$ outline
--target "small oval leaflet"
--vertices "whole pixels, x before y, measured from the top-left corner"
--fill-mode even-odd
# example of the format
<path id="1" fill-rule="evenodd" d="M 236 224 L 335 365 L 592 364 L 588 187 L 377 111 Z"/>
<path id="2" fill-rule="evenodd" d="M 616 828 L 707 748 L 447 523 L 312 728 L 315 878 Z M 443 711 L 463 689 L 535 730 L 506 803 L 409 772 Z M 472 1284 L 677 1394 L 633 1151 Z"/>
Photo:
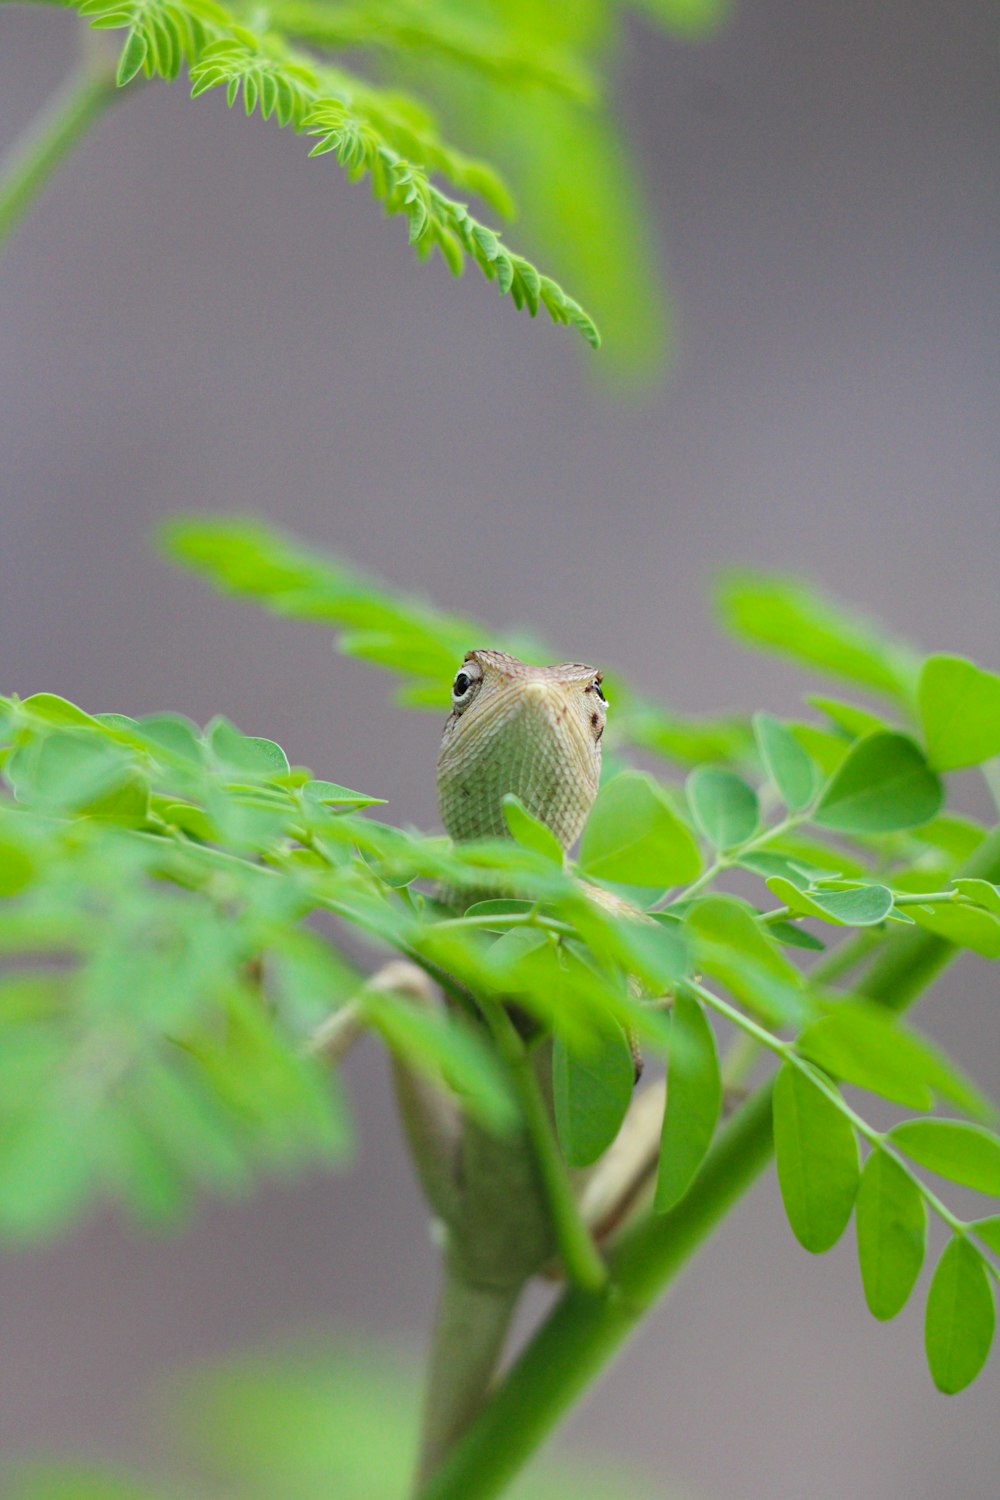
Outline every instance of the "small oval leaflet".
<path id="1" fill-rule="evenodd" d="M 907 736 L 892 732 L 877 732 L 856 741 L 822 794 L 814 816 L 817 824 L 842 833 L 879 834 L 905 830 L 929 821 L 939 811 L 943 798 L 942 784 L 927 764 L 918 746 Z"/>
<path id="2" fill-rule="evenodd" d="M 960 1184 L 982 1192 L 1000 1196 L 1000 1139 L 981 1126 L 965 1122 L 934 1118 L 906 1121 L 892 1129 L 889 1136 L 903 1152 L 929 1170 Z"/>
<path id="3" fill-rule="evenodd" d="M 701 872 L 701 858 L 696 841 L 653 778 L 641 772 L 625 771 L 602 786 L 581 837 L 580 866 L 586 876 L 615 883 L 661 889 L 691 881 Z"/>
<path id="4" fill-rule="evenodd" d="M 862 1173 L 856 1204 L 856 1223 L 859 1263 L 866 1301 L 873 1316 L 881 1320 L 892 1319 L 904 1306 L 919 1275 L 925 1252 L 927 1228 L 926 1207 L 917 1187 L 892 1157 L 877 1149 L 870 1153 Z"/>
<path id="5" fill-rule="evenodd" d="M 939 770 L 951 770 L 979 763 L 1000 753 L 1000 676 L 984 670 L 965 658 L 941 654 L 929 657 L 924 664 L 918 688 L 918 705 L 930 763 Z"/>
<path id="6" fill-rule="evenodd" d="M 707 1153 L 721 1113 L 722 1087 L 715 1036 L 699 1002 L 683 992 L 676 996 L 671 1021 L 672 1044 L 669 1051 L 667 1097 L 662 1130 L 654 1206 L 659 1213 L 670 1209 L 684 1197 Z"/>
<path id="7" fill-rule="evenodd" d="M 794 912 L 839 926 L 872 926 L 884 921 L 893 907 L 893 893 L 885 886 L 878 884 L 868 884 L 840 890 L 802 890 L 791 881 L 781 876 L 772 876 L 765 881 L 773 894 Z"/>
<path id="8" fill-rule="evenodd" d="M 558 1035 L 553 1044 L 553 1086 L 556 1123 L 559 1141 L 568 1164 L 573 1167 L 585 1167 L 597 1160 L 615 1138 L 630 1104 L 635 1080 L 634 1062 L 625 1034 L 617 1024 L 612 1022 L 592 1030 L 589 1048 L 571 1047 Z"/>
<path id="9" fill-rule="evenodd" d="M 512 792 L 502 797 L 502 809 L 504 818 L 512 838 L 522 846 L 533 850 L 561 868 L 564 861 L 564 850 L 557 837 L 547 825 L 529 812 L 519 798 Z"/>
<path id="10" fill-rule="evenodd" d="M 696 824 L 714 848 L 722 850 L 743 843 L 752 837 L 759 824 L 759 807 L 755 791 L 740 777 L 727 769 L 709 766 L 696 768 L 686 781 L 686 795 Z"/>
<path id="11" fill-rule="evenodd" d="M 813 1082 L 799 1067 L 785 1062 L 775 1082 L 773 1110 L 774 1134 L 778 1180 L 789 1222 L 800 1243 L 812 1253 L 823 1253 L 835 1244 L 845 1228 L 853 1208 L 859 1180 L 858 1150 L 852 1126 L 819 1084 Z"/>
<path id="12" fill-rule="evenodd" d="M 1000 917 L 976 906 L 968 906 L 946 902 L 906 907 L 907 912 L 917 924 L 955 944 L 975 952 L 988 959 L 1000 958 Z"/>
<path id="13" fill-rule="evenodd" d="M 995 1325 L 995 1309 L 987 1271 L 981 1258 L 964 1239 L 956 1236 L 945 1249 L 934 1275 L 928 1294 L 925 1325 L 925 1345 L 931 1374 L 937 1388 L 945 1394 L 958 1393 L 973 1381 L 988 1357 Z"/>
<path id="14" fill-rule="evenodd" d="M 753 715 L 753 726 L 759 753 L 769 776 L 787 808 L 793 812 L 801 811 L 811 802 L 816 788 L 816 769 L 809 755 L 785 724 L 765 712 Z"/>

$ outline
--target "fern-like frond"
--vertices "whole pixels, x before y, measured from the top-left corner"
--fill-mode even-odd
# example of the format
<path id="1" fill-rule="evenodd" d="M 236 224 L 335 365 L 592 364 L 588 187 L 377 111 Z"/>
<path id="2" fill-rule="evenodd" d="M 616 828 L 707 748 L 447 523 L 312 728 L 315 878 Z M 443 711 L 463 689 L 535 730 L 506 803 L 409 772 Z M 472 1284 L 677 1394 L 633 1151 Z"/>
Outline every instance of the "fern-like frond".
<path id="1" fill-rule="evenodd" d="M 488 162 L 458 150 L 442 139 L 434 115 L 409 94 L 375 88 L 339 67 L 324 65 L 317 70 L 325 93 L 341 100 L 355 113 L 367 119 L 388 145 L 402 156 L 431 173 L 440 174 L 460 188 L 475 194 L 505 218 L 513 217 L 515 203 L 503 178 Z"/>
<path id="2" fill-rule="evenodd" d="M 324 100 L 316 106 L 305 121 L 306 132 L 319 138 L 310 155 L 334 154 L 353 180 L 370 174 L 373 194 L 390 214 L 404 214 L 408 220 L 410 242 L 423 257 L 437 247 L 455 274 L 460 273 L 466 255 L 473 260 L 488 280 L 496 280 L 501 296 L 509 293 L 516 307 L 527 308 L 533 318 L 543 306 L 553 322 L 573 325 L 595 349 L 601 337 L 590 315 L 553 280 L 539 272 L 535 266 L 506 247 L 496 232 L 476 220 L 465 205 L 453 200 L 434 186 L 425 173 L 390 149 L 367 122 L 362 121 L 337 100 Z"/>
<path id="3" fill-rule="evenodd" d="M 192 98 L 224 85 L 228 104 L 231 108 L 242 94 L 245 111 L 248 117 L 258 108 L 264 119 L 275 117 L 280 125 L 300 130 L 320 94 L 319 78 L 310 67 L 287 56 L 283 49 L 240 29 L 234 35 L 210 44 L 190 69 Z"/>
<path id="4" fill-rule="evenodd" d="M 506 189 L 494 170 L 443 142 L 430 115 L 406 95 L 378 89 L 339 67 L 315 65 L 274 30 L 253 30 L 213 0 L 84 0 L 78 7 L 95 27 L 128 29 L 118 69 L 119 84 L 128 83 L 139 73 L 173 79 L 187 62 L 194 97 L 223 87 L 230 107 L 242 96 L 244 109 L 318 138 L 310 155 L 334 154 L 352 181 L 368 175 L 374 195 L 389 214 L 407 218 L 409 241 L 422 259 L 437 249 L 454 275 L 460 275 L 467 257 L 518 306 L 534 316 L 543 306 L 554 323 L 574 326 L 596 348 L 601 340 L 593 319 L 559 284 L 503 244 L 498 235 L 430 180 L 435 172 L 507 213 L 513 208 Z"/>
<path id="5" fill-rule="evenodd" d="M 75 8 L 94 27 L 100 29 L 127 28 L 128 32 L 118 64 L 117 79 L 119 87 L 127 84 L 141 72 L 148 78 L 159 76 L 171 81 L 178 76 L 183 63 L 192 61 L 199 56 L 208 42 L 233 23 L 227 10 L 213 0 L 83 0 Z"/>

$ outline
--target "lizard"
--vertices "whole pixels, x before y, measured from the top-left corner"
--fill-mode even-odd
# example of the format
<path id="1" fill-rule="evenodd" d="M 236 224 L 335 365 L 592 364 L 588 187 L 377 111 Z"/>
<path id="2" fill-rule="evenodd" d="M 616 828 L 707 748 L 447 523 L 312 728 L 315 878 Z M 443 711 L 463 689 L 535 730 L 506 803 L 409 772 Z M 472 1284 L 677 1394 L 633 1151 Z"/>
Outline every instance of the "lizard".
<path id="1" fill-rule="evenodd" d="M 525 1132 L 497 1139 L 404 1067 L 396 1067 L 396 1084 L 404 1125 L 425 1193 L 444 1226 L 444 1276 L 430 1361 L 418 1482 L 428 1476 L 479 1409 L 498 1365 L 511 1317 L 526 1283 L 553 1261 L 556 1250 L 549 1209 Z M 453 680 L 451 711 L 444 728 L 437 766 L 438 804 L 444 829 L 456 841 L 508 835 L 502 798 L 511 793 L 554 834 L 565 852 L 576 842 L 597 794 L 608 708 L 599 668 L 575 662 L 533 667 L 498 649 L 468 651 Z M 620 1205 L 633 1200 L 640 1163 L 655 1159 L 663 1091 L 642 1109 L 643 1127 L 623 1132 L 623 1146 L 608 1153 L 612 1170 L 586 1184 L 596 1220 L 612 1222 Z M 551 1113 L 551 1045 L 535 1048 L 532 1058 L 542 1092 Z M 395 977 L 413 993 L 426 987 L 426 977 L 420 971 Z"/>
<path id="2" fill-rule="evenodd" d="M 442 1233 L 443 1277 L 430 1355 L 416 1493 L 481 1408 L 497 1370 L 513 1313 L 527 1282 L 556 1262 L 556 1247 L 550 1210 L 526 1130 L 501 1139 L 464 1114 L 448 1090 L 394 1058 L 393 1075 L 403 1127 L 422 1189 Z M 553 833 L 565 852 L 577 840 L 598 792 L 607 706 L 600 669 L 576 661 L 536 667 L 497 649 L 469 650 L 455 674 L 437 765 L 438 805 L 444 829 L 456 842 L 509 835 L 502 798 L 510 792 Z M 656 1159 L 665 1096 L 662 1084 L 638 1094 L 616 1140 L 594 1168 L 574 1176 L 582 1216 L 597 1238 L 614 1231 L 647 1191 Z M 384 966 L 368 983 L 374 989 L 389 989 L 421 1006 L 437 1003 L 428 973 L 400 959 Z M 362 1027 L 356 1012 L 336 1015 L 317 1033 L 310 1050 L 330 1063 L 340 1060 Z M 551 1044 L 535 1046 L 532 1061 L 544 1100 L 551 1115 Z M 632 910 L 609 893 L 588 887 L 593 897 L 614 910 Z M 457 904 L 457 893 L 439 893 Z"/>

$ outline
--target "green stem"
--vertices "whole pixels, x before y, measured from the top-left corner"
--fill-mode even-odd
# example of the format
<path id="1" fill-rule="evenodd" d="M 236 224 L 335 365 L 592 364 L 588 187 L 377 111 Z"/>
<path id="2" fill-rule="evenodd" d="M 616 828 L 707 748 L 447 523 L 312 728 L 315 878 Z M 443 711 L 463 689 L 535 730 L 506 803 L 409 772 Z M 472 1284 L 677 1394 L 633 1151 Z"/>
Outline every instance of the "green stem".
<path id="1" fill-rule="evenodd" d="M 601 1291 L 607 1281 L 607 1270 L 580 1212 L 553 1129 L 552 1122 L 535 1073 L 531 1055 L 503 1007 L 481 999 L 480 1003 L 500 1051 L 510 1071 L 550 1210 L 559 1251 L 568 1281 L 588 1295 Z"/>
<path id="2" fill-rule="evenodd" d="M 44 188 L 56 169 L 116 95 L 114 68 L 102 54 L 100 60 L 88 55 L 63 88 L 51 100 L 0 164 L 0 246 Z"/>
<path id="3" fill-rule="evenodd" d="M 742 1035 L 770 1051 L 805 1076 L 851 1124 L 857 1133 L 874 1149 L 884 1152 L 910 1180 L 931 1209 L 947 1223 L 952 1232 L 965 1235 L 969 1227 L 949 1209 L 912 1169 L 904 1155 L 897 1151 L 889 1136 L 872 1126 L 848 1104 L 836 1086 L 827 1079 L 796 1051 L 795 1043 L 782 1041 L 699 983 L 686 980 L 686 987 L 706 1004 L 739 1028 Z"/>
<path id="4" fill-rule="evenodd" d="M 721 1133 L 690 1192 L 673 1212 L 645 1219 L 621 1239 L 611 1259 L 613 1285 L 609 1296 L 597 1298 L 569 1289 L 529 1343 L 486 1408 L 419 1493 L 419 1500 L 486 1500 L 500 1494 L 560 1418 L 625 1341 L 663 1290 L 770 1158 L 771 1102 L 769 1088 L 759 1091 Z"/>
<path id="5" fill-rule="evenodd" d="M 604 1298 L 587 1297 L 571 1287 L 532 1338 L 485 1409 L 420 1494 L 420 1500 L 487 1500 L 500 1494 L 580 1394 L 611 1359 L 658 1296 L 665 1291 L 734 1202 L 755 1182 L 771 1158 L 771 1083 L 758 1089 L 720 1134 L 687 1196 L 669 1214 L 644 1216 L 622 1238 L 609 1261 L 610 1291 Z M 897 1012 L 907 1008 L 958 951 L 947 941 L 916 927 L 894 930 L 860 987 L 865 996 Z M 995 829 L 958 873 L 1000 881 L 1000 829 Z"/>
<path id="6" fill-rule="evenodd" d="M 702 873 L 698 878 L 674 897 L 669 904 L 673 905 L 680 901 L 686 901 L 709 885 L 717 875 L 737 865 L 742 856 L 769 843 L 808 819 L 808 811 L 797 814 L 790 814 L 775 824 L 719 855 Z"/>
<path id="7" fill-rule="evenodd" d="M 881 945 L 887 939 L 881 929 L 866 928 L 859 931 L 823 957 L 811 969 L 808 976 L 810 983 L 828 984 L 841 977 L 864 959 L 872 949 Z"/>

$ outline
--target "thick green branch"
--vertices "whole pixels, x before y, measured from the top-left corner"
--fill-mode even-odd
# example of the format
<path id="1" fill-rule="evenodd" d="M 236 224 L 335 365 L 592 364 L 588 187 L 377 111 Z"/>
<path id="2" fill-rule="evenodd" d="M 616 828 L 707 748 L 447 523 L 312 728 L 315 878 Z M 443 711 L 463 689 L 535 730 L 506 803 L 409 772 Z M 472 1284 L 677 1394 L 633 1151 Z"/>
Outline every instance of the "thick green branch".
<path id="1" fill-rule="evenodd" d="M 722 1132 L 686 1198 L 670 1214 L 645 1217 L 623 1238 L 609 1262 L 610 1288 L 605 1298 L 588 1297 L 572 1289 L 566 1292 L 516 1361 L 495 1395 L 441 1468 L 422 1489 L 419 1500 L 487 1500 L 499 1494 L 547 1436 L 564 1413 L 617 1352 L 650 1306 L 667 1288 L 739 1196 L 754 1183 L 772 1156 L 770 1083 L 759 1089 Z M 894 930 L 860 988 L 867 997 L 897 1012 L 907 1009 L 958 951 L 946 941 L 917 927 Z M 1000 881 L 1000 828 L 995 830 L 958 873 Z"/>
<path id="2" fill-rule="evenodd" d="M 570 1289 L 535 1335 L 491 1401 L 439 1471 L 421 1490 L 419 1500 L 482 1500 L 499 1495 L 563 1414 L 619 1349 L 664 1288 L 771 1158 L 771 1104 L 769 1087 L 758 1092 L 722 1133 L 685 1201 L 669 1214 L 648 1218 L 621 1240 L 611 1262 L 612 1289 L 600 1299 Z"/>
<path id="3" fill-rule="evenodd" d="M 59 165 L 78 143 L 116 95 L 114 64 L 103 53 L 97 57 L 88 49 L 88 54 L 63 89 L 56 94 L 0 164 L 0 246 L 4 242 L 44 188 Z"/>

